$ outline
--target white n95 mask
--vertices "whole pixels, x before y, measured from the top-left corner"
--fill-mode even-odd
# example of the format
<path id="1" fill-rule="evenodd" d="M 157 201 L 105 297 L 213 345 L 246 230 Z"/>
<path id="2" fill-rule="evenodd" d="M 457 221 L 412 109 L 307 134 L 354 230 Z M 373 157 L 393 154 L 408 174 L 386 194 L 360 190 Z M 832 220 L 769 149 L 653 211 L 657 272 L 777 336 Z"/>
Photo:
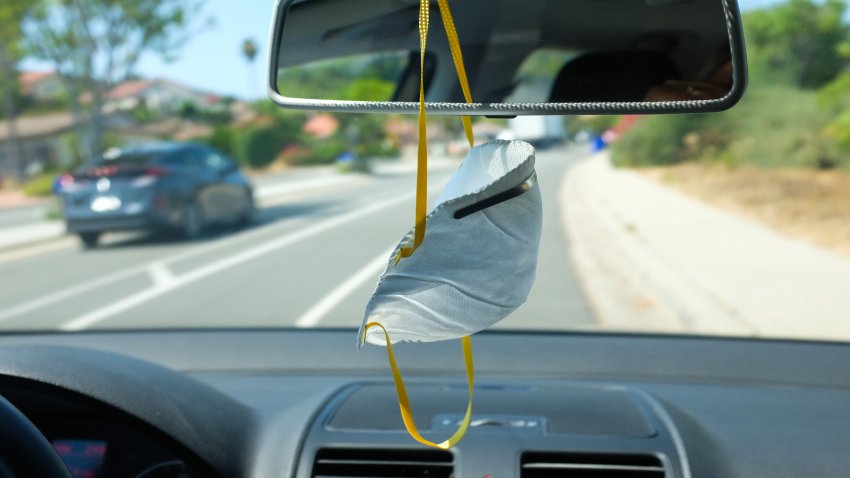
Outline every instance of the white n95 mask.
<path id="1" fill-rule="evenodd" d="M 387 335 L 393 344 L 406 341 L 429 342 L 465 337 L 490 327 L 510 314 L 526 301 L 535 277 L 541 229 L 542 203 L 534 169 L 534 148 L 527 143 L 518 141 L 493 141 L 473 148 L 438 198 L 435 208 L 427 215 L 424 240 L 410 257 L 398 260 L 401 250 L 413 240 L 414 230 L 410 231 L 396 248 L 367 306 L 359 334 L 358 346 L 368 343 L 385 346 Z M 381 324 L 385 330 L 365 327 L 372 322 Z"/>

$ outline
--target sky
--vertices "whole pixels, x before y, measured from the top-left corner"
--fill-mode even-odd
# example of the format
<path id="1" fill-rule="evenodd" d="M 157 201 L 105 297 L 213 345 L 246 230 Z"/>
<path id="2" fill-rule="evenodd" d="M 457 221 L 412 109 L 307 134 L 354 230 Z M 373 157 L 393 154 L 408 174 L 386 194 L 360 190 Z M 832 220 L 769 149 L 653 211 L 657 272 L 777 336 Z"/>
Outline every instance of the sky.
<path id="1" fill-rule="evenodd" d="M 163 77 L 193 86 L 212 93 L 252 100 L 266 95 L 265 79 L 270 27 L 273 18 L 274 0 L 207 0 L 202 14 L 213 18 L 214 25 L 204 29 L 192 37 L 182 48 L 177 61 L 166 63 L 151 55 L 144 57 L 138 67 L 138 72 L 144 77 Z M 252 38 L 259 48 L 253 67 L 249 67 L 241 51 L 243 40 Z"/>
<path id="2" fill-rule="evenodd" d="M 206 27 L 196 34 L 182 47 L 176 60 L 168 64 L 153 55 L 144 56 L 137 67 L 137 74 L 148 78 L 165 78 L 194 87 L 213 94 L 231 96 L 243 99 L 258 99 L 266 96 L 265 78 L 267 67 L 268 40 L 275 0 L 207 0 L 202 14 L 215 20 L 213 26 Z M 248 65 L 241 52 L 241 44 L 248 38 L 253 39 L 260 49 L 253 65 Z M 777 2 L 777 0 L 738 0 L 743 11 L 764 6 Z M 45 69 L 45 65 L 29 62 L 24 66 L 35 69 Z"/>

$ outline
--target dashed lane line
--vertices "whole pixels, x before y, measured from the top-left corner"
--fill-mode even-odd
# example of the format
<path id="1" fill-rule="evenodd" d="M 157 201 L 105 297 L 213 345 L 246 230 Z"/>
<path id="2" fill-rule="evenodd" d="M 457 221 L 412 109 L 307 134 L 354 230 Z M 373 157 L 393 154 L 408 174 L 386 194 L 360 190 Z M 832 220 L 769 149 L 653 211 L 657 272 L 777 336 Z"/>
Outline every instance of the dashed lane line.
<path id="1" fill-rule="evenodd" d="M 413 198 L 412 192 L 381 201 L 373 201 L 368 205 L 339 216 L 330 218 L 281 237 L 260 244 L 219 260 L 212 262 L 176 277 L 173 281 L 148 288 L 61 324 L 59 329 L 65 331 L 76 331 L 83 330 L 102 322 L 118 314 L 143 304 L 158 297 L 265 255 L 366 216 L 388 208 Z"/>

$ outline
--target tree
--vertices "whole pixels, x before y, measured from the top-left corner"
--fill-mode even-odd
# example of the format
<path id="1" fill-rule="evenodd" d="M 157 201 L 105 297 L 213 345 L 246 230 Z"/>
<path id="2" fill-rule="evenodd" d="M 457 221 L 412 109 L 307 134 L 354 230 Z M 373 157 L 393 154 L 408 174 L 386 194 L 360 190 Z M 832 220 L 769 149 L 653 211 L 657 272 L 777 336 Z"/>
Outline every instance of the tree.
<path id="1" fill-rule="evenodd" d="M 3 116 L 6 120 L 7 132 L 6 150 L 14 173 L 20 178 L 23 174 L 23 152 L 17 128 L 18 105 L 16 105 L 17 71 L 17 63 L 21 56 L 20 42 L 22 35 L 22 24 L 30 5 L 30 0 L 3 0 L 0 4 L 0 89 L 2 91 Z"/>
<path id="2" fill-rule="evenodd" d="M 243 40 L 241 51 L 248 65 L 249 92 L 253 92 L 255 89 L 257 84 L 254 64 L 258 52 L 258 48 L 254 40 L 250 38 Z"/>
<path id="3" fill-rule="evenodd" d="M 244 40 L 242 47 L 242 52 L 246 59 L 248 63 L 253 63 L 255 59 L 258 52 L 257 46 L 253 39 L 248 39 Z"/>
<path id="4" fill-rule="evenodd" d="M 34 7 L 32 18 L 25 26 L 28 47 L 33 56 L 51 63 L 62 80 L 68 94 L 69 107 L 74 115 L 83 159 L 95 159 L 99 153 L 104 129 L 103 107 L 112 88 L 132 76 L 140 58 L 146 54 L 158 55 L 167 61 L 173 60 L 180 47 L 188 37 L 190 26 L 199 13 L 204 0 L 39 0 Z"/>
<path id="5" fill-rule="evenodd" d="M 847 67 L 846 51 L 850 37 L 850 27 L 842 21 L 847 6 L 843 0 L 825 0 L 819 3 L 812 0 L 790 0 L 785 3 L 750 12 L 744 15 L 744 22 L 751 76 L 754 80 L 777 81 L 805 88 L 817 88 L 832 80 L 836 75 Z"/>

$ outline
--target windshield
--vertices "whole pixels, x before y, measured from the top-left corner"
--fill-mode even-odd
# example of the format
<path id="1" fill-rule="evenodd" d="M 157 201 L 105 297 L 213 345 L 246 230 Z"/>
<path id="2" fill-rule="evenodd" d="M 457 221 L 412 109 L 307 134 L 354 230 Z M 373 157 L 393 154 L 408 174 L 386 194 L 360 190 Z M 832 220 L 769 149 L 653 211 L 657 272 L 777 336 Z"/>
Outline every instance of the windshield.
<path id="1" fill-rule="evenodd" d="M 61 2 L 4 0 L 0 8 L 0 273 L 0 331 L 79 331 L 109 329 L 359 327 L 368 301 L 396 243 L 413 227 L 418 136 L 415 116 L 322 113 L 278 109 L 266 98 L 266 35 L 274 1 L 250 1 Z M 743 101 L 728 112 L 701 115 L 474 118 L 476 144 L 498 139 L 530 142 L 536 149 L 536 169 L 543 203 L 542 232 L 536 278 L 527 302 L 494 328 L 506 330 L 662 333 L 838 340 L 850 340 L 850 71 L 850 18 L 842 0 L 741 0 L 751 81 Z M 303 97 L 418 98 L 418 52 L 376 50 L 374 54 L 314 65 L 278 77 Z M 432 116 L 428 121 L 430 205 L 469 151 L 460 119 Z M 514 90 L 500 92 L 506 98 L 547 98 L 552 78 L 577 52 L 541 46 L 516 63 Z M 704 81 L 730 77 L 723 55 Z M 428 57 L 428 72 L 452 62 Z M 464 238 L 474 249 L 476 236 Z"/>

